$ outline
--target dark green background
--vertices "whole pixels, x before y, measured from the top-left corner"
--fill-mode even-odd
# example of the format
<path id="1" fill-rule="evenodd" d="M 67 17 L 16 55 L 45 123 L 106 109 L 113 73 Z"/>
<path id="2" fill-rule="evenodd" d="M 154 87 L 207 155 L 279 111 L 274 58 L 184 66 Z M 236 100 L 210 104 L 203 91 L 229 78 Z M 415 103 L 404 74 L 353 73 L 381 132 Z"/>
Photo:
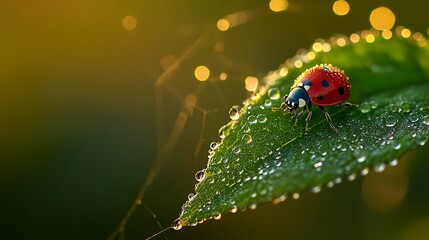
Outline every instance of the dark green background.
<path id="1" fill-rule="evenodd" d="M 427 37 L 429 4 L 418 0 L 400 1 L 349 1 L 351 12 L 342 18 L 332 13 L 332 1 L 290 1 L 288 11 L 280 13 L 269 12 L 268 1 L 111 1 L 45 1 L 11 1 L 0 4 L 0 153 L 0 226 L 2 239 L 105 239 L 118 225 L 126 211 L 131 206 L 160 146 L 171 132 L 181 104 L 162 86 L 164 104 L 155 103 L 155 81 L 163 73 L 159 60 L 168 53 L 179 57 L 205 32 L 213 33 L 195 48 L 196 54 L 189 57 L 167 81 L 181 96 L 194 93 L 199 84 L 202 90 L 197 103 L 204 110 L 218 110 L 207 114 L 203 134 L 200 138 L 203 113 L 196 109 L 186 124 L 181 137 L 165 167 L 159 174 L 143 200 L 158 217 L 159 221 L 166 227 L 178 216 L 180 208 L 195 184 L 194 173 L 206 165 L 206 151 L 211 141 L 218 141 L 217 130 L 228 121 L 227 113 L 230 106 L 240 103 L 248 94 L 244 89 L 244 79 L 248 74 L 260 77 L 277 67 L 300 48 L 308 48 L 316 38 L 327 38 L 336 33 L 349 34 L 370 27 L 369 16 L 372 9 L 381 6 L 388 6 L 396 14 L 396 25 L 404 25 L 414 31 L 422 31 Z M 304 194 L 299 201 L 289 201 L 277 206 L 269 204 L 252 211 L 224 216 L 221 221 L 213 221 L 177 232 L 167 232 L 169 239 L 255 239 L 259 238 L 316 239 L 425 239 L 429 234 L 429 190 L 426 179 L 429 173 L 428 151 L 426 147 L 406 154 L 397 168 L 388 168 L 383 174 L 371 174 L 371 184 L 388 189 L 397 182 L 406 182 L 408 191 L 401 204 L 388 211 L 380 211 L 362 200 L 363 177 L 352 183 L 345 183 L 316 195 Z M 142 239 L 158 231 L 155 220 L 143 208 L 139 208 L 129 223 L 126 233 L 127 239 Z M 228 13 L 255 8 L 259 15 L 252 21 L 223 33 L 216 33 L 215 26 L 217 20 Z M 211 67 L 214 76 L 225 70 L 230 78 L 224 82 L 198 84 L 193 76 L 193 69 L 201 64 Z M 121 23 L 126 14 L 137 18 L 137 28 L 133 31 L 124 30 Z M 215 42 L 225 43 L 225 52 L 216 55 L 212 49 Z M 164 113 L 162 119 L 156 119 L 156 110 Z M 201 149 L 195 153 L 198 144 L 203 138 Z"/>

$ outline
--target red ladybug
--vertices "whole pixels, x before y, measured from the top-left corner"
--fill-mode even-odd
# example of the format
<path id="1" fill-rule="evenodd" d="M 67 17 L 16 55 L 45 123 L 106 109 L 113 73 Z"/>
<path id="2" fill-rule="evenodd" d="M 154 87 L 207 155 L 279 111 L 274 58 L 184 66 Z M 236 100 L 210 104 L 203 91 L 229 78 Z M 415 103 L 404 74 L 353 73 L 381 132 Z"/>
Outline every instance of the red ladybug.
<path id="1" fill-rule="evenodd" d="M 338 129 L 333 124 L 330 116 L 324 107 L 337 105 L 350 107 L 357 106 L 345 101 L 350 97 L 350 85 L 348 82 L 348 77 L 345 76 L 343 71 L 329 64 L 322 64 L 308 69 L 296 78 L 289 94 L 284 97 L 284 101 L 279 108 L 273 108 L 274 111 L 287 110 L 293 114 L 292 118 L 296 116 L 295 126 L 298 121 L 308 107 L 309 112 L 306 118 L 306 130 L 308 130 L 308 125 L 312 115 L 312 103 L 318 106 L 325 115 L 326 120 L 334 131 L 338 133 Z M 303 108 L 297 115 L 296 113 L 296 108 Z"/>

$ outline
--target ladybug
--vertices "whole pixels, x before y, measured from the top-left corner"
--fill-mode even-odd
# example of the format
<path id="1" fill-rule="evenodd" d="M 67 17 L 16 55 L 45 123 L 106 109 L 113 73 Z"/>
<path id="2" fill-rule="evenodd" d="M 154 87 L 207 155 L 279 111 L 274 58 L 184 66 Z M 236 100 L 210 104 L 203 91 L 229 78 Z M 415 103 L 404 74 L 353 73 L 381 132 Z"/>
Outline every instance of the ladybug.
<path id="1" fill-rule="evenodd" d="M 355 105 L 345 101 L 350 97 L 350 85 L 347 77 L 342 70 L 329 64 L 322 64 L 308 69 L 296 78 L 292 86 L 289 94 L 285 95 L 284 100 L 280 107 L 271 109 L 274 111 L 279 111 L 283 110 L 292 113 L 292 118 L 296 116 L 295 125 L 308 107 L 309 112 L 306 118 L 306 132 L 308 129 L 309 122 L 312 116 L 312 104 L 317 105 L 325 115 L 326 120 L 334 131 L 338 133 L 338 129 L 333 124 L 330 115 L 324 108 L 328 106 L 337 106 L 358 107 Z M 296 113 L 296 108 L 302 108 L 302 112 Z"/>

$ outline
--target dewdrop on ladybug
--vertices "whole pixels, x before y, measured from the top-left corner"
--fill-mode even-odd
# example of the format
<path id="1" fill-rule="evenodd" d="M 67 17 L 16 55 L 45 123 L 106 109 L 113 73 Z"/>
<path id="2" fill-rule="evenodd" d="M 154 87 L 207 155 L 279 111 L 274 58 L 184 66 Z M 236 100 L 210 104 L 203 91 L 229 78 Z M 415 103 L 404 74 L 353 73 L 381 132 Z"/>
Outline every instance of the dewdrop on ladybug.
<path id="1" fill-rule="evenodd" d="M 285 95 L 284 100 L 280 107 L 271 109 L 274 111 L 288 111 L 292 114 L 292 118 L 296 116 L 295 125 L 296 125 L 299 119 L 304 113 L 307 108 L 309 112 L 306 118 L 306 132 L 308 129 L 309 122 L 312 116 L 312 104 L 318 106 L 324 114 L 327 122 L 334 131 L 338 133 L 338 129 L 333 124 L 330 115 L 324 108 L 328 106 L 339 106 L 356 107 L 356 105 L 346 102 L 346 101 L 350 96 L 350 85 L 343 71 L 329 64 L 322 64 L 308 69 L 295 79 L 289 94 Z M 302 108 L 302 110 L 297 114 L 295 109 Z"/>

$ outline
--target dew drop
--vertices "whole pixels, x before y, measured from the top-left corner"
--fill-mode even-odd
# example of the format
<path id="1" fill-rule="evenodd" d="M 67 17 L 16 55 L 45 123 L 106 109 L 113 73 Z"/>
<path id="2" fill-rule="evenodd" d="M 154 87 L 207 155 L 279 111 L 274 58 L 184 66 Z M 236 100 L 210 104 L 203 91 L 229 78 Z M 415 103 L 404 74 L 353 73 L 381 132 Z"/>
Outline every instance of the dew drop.
<path id="1" fill-rule="evenodd" d="M 194 193 L 190 193 L 188 196 L 188 200 L 191 201 L 194 199 L 195 195 Z"/>
<path id="2" fill-rule="evenodd" d="M 313 164 L 313 167 L 319 170 L 320 168 L 323 164 L 324 163 L 320 161 L 318 162 Z"/>
<path id="3" fill-rule="evenodd" d="M 356 178 L 356 174 L 352 173 L 354 174 L 349 175 L 347 178 L 349 181 L 354 181 Z"/>
<path id="4" fill-rule="evenodd" d="M 233 149 L 233 151 L 235 154 L 239 154 L 241 151 L 241 149 L 237 146 L 236 145 Z"/>
<path id="5" fill-rule="evenodd" d="M 277 160 L 281 158 L 282 157 L 282 153 L 279 151 L 277 151 L 273 153 L 273 154 L 274 159 L 278 159 Z"/>
<path id="6" fill-rule="evenodd" d="M 266 116 L 263 114 L 259 114 L 257 117 L 257 121 L 260 123 L 265 123 L 267 120 Z"/>
<path id="7" fill-rule="evenodd" d="M 195 179 L 199 182 L 203 181 L 206 177 L 206 176 L 203 170 L 198 171 L 195 175 Z"/>
<path id="8" fill-rule="evenodd" d="M 411 108 L 411 104 L 409 102 L 405 101 L 403 101 L 402 103 L 401 101 L 400 107 L 399 105 L 400 111 L 407 113 L 410 112 Z"/>
<path id="9" fill-rule="evenodd" d="M 240 107 L 239 105 L 235 105 L 231 107 L 229 111 L 229 116 L 231 120 L 238 120 L 240 116 L 239 111 L 240 113 Z"/>
<path id="10" fill-rule="evenodd" d="M 278 197 L 278 198 L 280 202 L 282 202 L 286 200 L 287 198 L 287 194 L 283 194 Z"/>
<path id="11" fill-rule="evenodd" d="M 272 88 L 268 90 L 268 95 L 271 100 L 276 100 L 280 98 L 280 91 L 276 88 Z"/>
<path id="12" fill-rule="evenodd" d="M 269 99 L 267 99 L 264 104 L 266 107 L 270 107 L 272 104 L 271 100 Z"/>
<path id="13" fill-rule="evenodd" d="M 399 150 L 401 147 L 401 143 L 396 141 L 393 141 L 392 143 L 393 145 L 393 147 L 395 150 Z"/>
<path id="14" fill-rule="evenodd" d="M 217 220 L 221 219 L 222 215 L 221 217 L 221 213 L 214 213 L 216 214 L 212 217 L 216 220 Z"/>
<path id="15" fill-rule="evenodd" d="M 244 133 L 246 133 L 250 132 L 251 129 L 250 128 L 248 125 L 249 124 L 243 124 L 242 129 Z"/>
<path id="16" fill-rule="evenodd" d="M 394 159 L 388 162 L 390 163 L 387 163 L 391 166 L 396 166 L 398 164 L 398 160 L 396 159 Z"/>
<path id="17" fill-rule="evenodd" d="M 328 189 L 329 188 L 332 188 L 334 186 L 334 182 L 333 181 L 329 181 L 327 184 Z"/>
<path id="18" fill-rule="evenodd" d="M 370 104 L 372 109 L 373 109 L 377 108 L 378 104 L 376 101 L 372 101 L 368 104 Z"/>
<path id="19" fill-rule="evenodd" d="M 425 145 L 428 139 L 422 135 L 420 135 L 416 137 L 416 139 L 417 143 L 421 146 Z"/>
<path id="20" fill-rule="evenodd" d="M 220 138 L 223 139 L 229 134 L 228 127 L 229 126 L 225 125 L 220 128 L 218 133 Z"/>
<path id="21" fill-rule="evenodd" d="M 361 163 L 365 161 L 367 157 L 368 153 L 364 150 L 360 149 L 356 149 L 353 153 L 354 157 L 355 157 L 357 162 Z"/>
<path id="22" fill-rule="evenodd" d="M 386 164 L 382 163 L 380 164 L 379 164 L 375 166 L 374 167 L 374 171 L 376 172 L 380 172 L 384 171 L 385 167 L 385 165 Z"/>
<path id="23" fill-rule="evenodd" d="M 295 199 L 299 199 L 300 196 L 299 193 L 295 193 L 292 195 L 293 199 L 297 200 Z"/>
<path id="24" fill-rule="evenodd" d="M 424 124 L 428 126 L 429 126 L 429 115 L 426 115 L 423 117 L 422 118 L 423 125 Z"/>
<path id="25" fill-rule="evenodd" d="M 361 104 L 360 104 L 359 108 L 362 113 L 367 113 L 371 111 L 371 107 L 370 104 L 369 104 L 365 102 Z"/>
<path id="26" fill-rule="evenodd" d="M 252 211 L 253 210 L 257 208 L 257 204 L 255 203 L 251 204 L 250 203 L 249 207 Z"/>
<path id="27" fill-rule="evenodd" d="M 212 150 L 216 150 L 219 146 L 220 144 L 217 142 L 212 142 L 210 145 L 210 149 Z"/>
<path id="28" fill-rule="evenodd" d="M 365 168 L 361 170 L 360 174 L 363 176 L 367 175 L 369 173 L 369 169 L 367 168 Z"/>
<path id="29" fill-rule="evenodd" d="M 337 178 L 333 181 L 337 184 L 340 184 L 342 182 L 342 178 L 340 177 Z"/>
<path id="30" fill-rule="evenodd" d="M 249 116 L 248 116 L 247 120 L 250 124 L 254 124 L 258 122 L 257 121 L 256 116 L 252 115 L 251 115 Z"/>
<path id="31" fill-rule="evenodd" d="M 320 186 L 316 186 L 312 188 L 311 191 L 313 193 L 319 193 L 321 191 L 321 187 Z"/>
<path id="32" fill-rule="evenodd" d="M 180 230 L 182 228 L 182 224 L 181 224 L 179 219 L 177 219 L 172 223 L 171 228 L 173 228 L 175 230 Z"/>
<path id="33" fill-rule="evenodd" d="M 257 193 L 252 193 L 251 196 L 251 198 L 255 198 L 257 195 Z"/>
<path id="34" fill-rule="evenodd" d="M 251 135 L 247 134 L 245 134 L 242 136 L 242 140 L 246 143 L 251 143 L 252 142 L 252 138 Z"/>
<path id="35" fill-rule="evenodd" d="M 390 111 L 395 112 L 397 112 L 398 109 L 396 105 L 394 104 L 389 104 L 389 107 Z"/>
<path id="36" fill-rule="evenodd" d="M 232 213 L 236 213 L 238 209 L 237 206 L 233 205 L 230 211 Z"/>
<path id="37" fill-rule="evenodd" d="M 385 120 L 385 126 L 390 127 L 394 127 L 396 125 L 397 121 L 395 118 L 391 117 L 387 117 Z"/>
<path id="38" fill-rule="evenodd" d="M 419 114 L 415 112 L 411 112 L 413 113 L 410 113 L 409 118 L 409 120 L 413 123 L 417 122 L 420 118 Z"/>

